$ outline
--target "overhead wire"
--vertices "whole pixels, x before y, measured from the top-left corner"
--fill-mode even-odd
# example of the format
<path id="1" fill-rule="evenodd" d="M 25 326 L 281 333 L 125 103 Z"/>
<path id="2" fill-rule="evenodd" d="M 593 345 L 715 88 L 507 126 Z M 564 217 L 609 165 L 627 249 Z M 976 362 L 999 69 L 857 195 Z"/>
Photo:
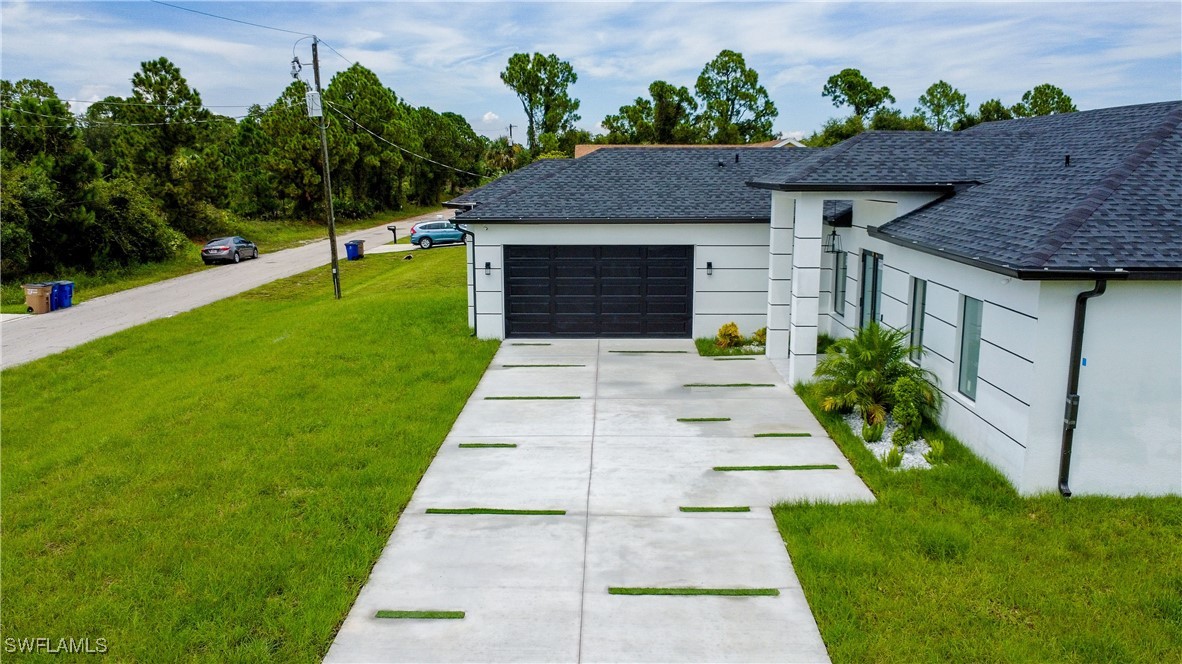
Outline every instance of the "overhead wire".
<path id="1" fill-rule="evenodd" d="M 310 37 L 315 36 L 310 34 L 241 20 L 184 7 L 159 0 L 151 0 L 153 3 L 196 14 L 227 21 L 274 31 Z"/>
<path id="2" fill-rule="evenodd" d="M 332 107 L 334 113 L 338 114 L 375 138 L 405 153 L 425 161 L 462 174 L 471 175 L 477 177 L 484 177 L 483 175 L 455 167 L 438 161 L 404 148 L 374 132 L 357 121 L 344 112 L 335 104 L 327 100 L 323 100 L 325 107 Z"/>

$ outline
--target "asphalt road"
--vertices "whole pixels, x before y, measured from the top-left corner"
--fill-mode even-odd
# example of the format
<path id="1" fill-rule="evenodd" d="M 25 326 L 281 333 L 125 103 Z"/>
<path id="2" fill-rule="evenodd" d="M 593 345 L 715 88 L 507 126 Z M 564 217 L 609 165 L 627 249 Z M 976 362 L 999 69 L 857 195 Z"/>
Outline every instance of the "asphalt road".
<path id="1" fill-rule="evenodd" d="M 276 280 L 328 265 L 331 258 L 327 239 L 295 248 L 263 254 L 256 260 L 248 260 L 236 265 L 219 266 L 183 276 L 97 298 L 47 314 L 7 319 L 0 325 L 0 370 L 35 360 L 143 323 L 181 313 L 249 290 Z M 368 249 L 391 241 L 392 237 L 385 225 L 338 236 L 340 261 L 346 258 L 344 243 L 353 240 L 365 240 Z M 395 223 L 400 238 L 407 234 L 412 223 L 434 218 L 439 211 Z M 451 210 L 442 213 L 449 218 L 453 215 Z"/>

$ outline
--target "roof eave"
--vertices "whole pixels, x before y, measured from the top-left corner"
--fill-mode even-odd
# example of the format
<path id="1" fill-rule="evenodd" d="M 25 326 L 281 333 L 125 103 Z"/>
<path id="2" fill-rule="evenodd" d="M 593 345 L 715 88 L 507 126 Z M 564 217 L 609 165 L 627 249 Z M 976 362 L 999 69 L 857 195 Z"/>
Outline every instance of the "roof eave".
<path id="1" fill-rule="evenodd" d="M 965 256 L 916 241 L 899 238 L 881 230 L 877 227 L 867 227 L 868 236 L 897 245 L 956 262 L 1021 280 L 1032 281 L 1095 280 L 1099 279 L 1112 280 L 1182 280 L 1182 268 L 1142 268 L 1120 269 L 1098 269 L 1085 267 L 1067 268 L 1044 268 L 1018 267 L 995 263 L 979 258 Z"/>

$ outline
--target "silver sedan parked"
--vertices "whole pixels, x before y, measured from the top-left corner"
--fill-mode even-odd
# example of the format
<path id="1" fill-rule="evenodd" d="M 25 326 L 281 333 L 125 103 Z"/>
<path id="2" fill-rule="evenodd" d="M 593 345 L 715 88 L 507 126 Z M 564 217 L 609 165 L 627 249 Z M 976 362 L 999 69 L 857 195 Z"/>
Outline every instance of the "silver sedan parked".
<path id="1" fill-rule="evenodd" d="M 257 245 L 241 237 L 235 236 L 214 239 L 208 242 L 202 249 L 201 253 L 203 262 L 207 265 L 217 262 L 230 262 L 237 263 L 246 258 L 258 258 L 259 253 Z"/>

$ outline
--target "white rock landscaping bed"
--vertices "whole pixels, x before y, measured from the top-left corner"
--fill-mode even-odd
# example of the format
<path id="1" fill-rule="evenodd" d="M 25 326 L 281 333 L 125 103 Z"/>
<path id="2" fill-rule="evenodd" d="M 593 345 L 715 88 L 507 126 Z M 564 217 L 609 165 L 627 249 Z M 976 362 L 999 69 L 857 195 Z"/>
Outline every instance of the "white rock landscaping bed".
<path id="1" fill-rule="evenodd" d="M 844 419 L 858 439 L 881 461 L 885 463 L 886 457 L 892 448 L 891 437 L 899 427 L 888 413 L 881 440 L 877 442 L 867 442 L 861 437 L 863 422 L 860 413 L 854 412 L 844 416 Z M 898 470 L 911 469 L 929 469 L 932 465 L 923 457 L 931 450 L 930 446 L 925 439 L 921 438 L 902 448 L 903 458 Z"/>

